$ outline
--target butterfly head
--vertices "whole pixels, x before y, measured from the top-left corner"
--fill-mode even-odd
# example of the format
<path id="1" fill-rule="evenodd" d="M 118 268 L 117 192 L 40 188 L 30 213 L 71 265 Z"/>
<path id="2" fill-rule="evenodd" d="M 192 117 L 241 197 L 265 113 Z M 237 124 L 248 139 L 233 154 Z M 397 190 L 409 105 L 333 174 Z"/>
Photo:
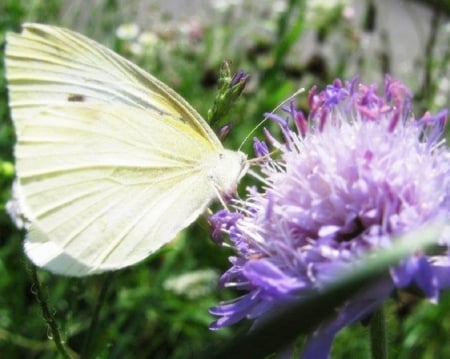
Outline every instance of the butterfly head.
<path id="1" fill-rule="evenodd" d="M 221 196 L 228 196 L 236 193 L 238 183 L 247 171 L 249 166 L 247 158 L 247 155 L 242 152 L 238 152 L 225 149 L 215 154 L 214 158 L 212 158 L 209 167 L 208 176 L 211 180 L 212 184 Z"/>

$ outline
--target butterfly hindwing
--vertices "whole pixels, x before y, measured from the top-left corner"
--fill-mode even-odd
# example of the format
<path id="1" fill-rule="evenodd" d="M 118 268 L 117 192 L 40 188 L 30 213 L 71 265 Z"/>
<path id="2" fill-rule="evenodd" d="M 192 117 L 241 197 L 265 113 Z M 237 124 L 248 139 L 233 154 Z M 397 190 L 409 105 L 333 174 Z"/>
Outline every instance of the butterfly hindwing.
<path id="1" fill-rule="evenodd" d="M 71 274 L 72 261 L 85 266 L 88 273 L 82 273 L 77 266 L 77 276 L 129 265 L 144 258 L 167 242 L 202 213 L 215 193 L 201 166 L 202 158 L 211 152 L 210 144 L 187 126 L 176 121 L 161 118 L 149 120 L 147 113 L 141 109 L 100 105 L 86 105 L 85 107 L 69 106 L 42 111 L 37 118 L 25 120 L 16 147 L 17 174 L 22 194 L 26 199 L 27 213 L 33 213 L 32 225 L 26 241 L 26 249 L 29 256 L 35 263 L 60 273 Z M 171 151 L 165 151 L 168 139 L 181 155 L 173 156 Z M 62 253 L 65 258 L 64 264 L 59 257 Z M 193 152 L 192 143 L 197 143 Z"/>

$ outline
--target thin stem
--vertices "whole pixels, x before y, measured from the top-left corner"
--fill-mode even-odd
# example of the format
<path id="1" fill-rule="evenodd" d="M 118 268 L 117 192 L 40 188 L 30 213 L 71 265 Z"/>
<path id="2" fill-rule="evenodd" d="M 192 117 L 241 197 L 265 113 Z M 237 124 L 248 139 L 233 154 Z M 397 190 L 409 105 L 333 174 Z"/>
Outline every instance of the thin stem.
<path id="1" fill-rule="evenodd" d="M 112 273 L 108 273 L 102 277 L 102 284 L 96 305 L 89 328 L 85 336 L 82 348 L 81 354 L 81 358 L 86 359 L 92 356 L 92 343 L 94 338 L 95 338 L 98 327 L 100 314 L 101 309 L 105 301 L 107 291 L 112 280 Z"/>
<path id="2" fill-rule="evenodd" d="M 59 352 L 63 358 L 68 359 L 73 359 L 74 357 L 68 351 L 62 339 L 60 331 L 57 323 L 53 315 L 50 310 L 46 299 L 43 292 L 41 284 L 38 277 L 36 267 L 33 265 L 31 265 L 29 270 L 31 278 L 33 288 L 33 292 L 40 307 L 44 319 L 48 325 L 51 333 L 51 336 Z"/>
<path id="3" fill-rule="evenodd" d="M 387 359 L 387 347 L 386 330 L 384 310 L 382 304 L 373 314 L 370 320 L 370 331 L 371 351 L 371 355 L 372 359 Z"/>
<path id="4" fill-rule="evenodd" d="M 436 90 L 436 86 L 433 82 L 433 70 L 435 66 L 435 50 L 437 41 L 439 26 L 442 15 L 441 11 L 435 6 L 433 12 L 430 22 L 430 31 L 426 43 L 424 52 L 425 56 L 425 61 L 423 81 L 421 86 L 420 99 L 428 101 L 435 95 Z"/>

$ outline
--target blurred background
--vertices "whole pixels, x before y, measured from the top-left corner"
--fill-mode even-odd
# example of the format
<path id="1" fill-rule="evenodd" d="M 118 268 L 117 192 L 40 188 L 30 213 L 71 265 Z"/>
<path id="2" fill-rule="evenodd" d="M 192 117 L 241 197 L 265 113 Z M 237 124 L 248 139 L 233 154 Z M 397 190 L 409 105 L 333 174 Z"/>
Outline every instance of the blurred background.
<path id="1" fill-rule="evenodd" d="M 357 76 L 363 81 L 382 84 L 386 73 L 404 82 L 414 93 L 414 111 L 419 118 L 426 109 L 434 112 L 450 105 L 450 1 L 374 0 L 275 0 L 195 0 L 189 1 L 121 0 L 1 0 L 0 5 L 0 52 L 3 60 L 6 31 L 19 31 L 22 22 L 42 22 L 66 27 L 80 32 L 115 50 L 165 82 L 183 96 L 204 116 L 213 103 L 221 62 L 228 60 L 234 72 L 241 69 L 250 74 L 251 79 L 241 99 L 220 125 L 233 124 L 232 134 L 226 139 L 226 148 L 236 148 L 265 115 L 299 88 L 322 87 L 337 78 L 351 79 Z M 219 301 L 235 297 L 231 290 L 217 291 L 217 279 L 228 267 L 228 256 L 233 254 L 211 242 L 206 225 L 194 225 L 161 251 L 140 264 L 113 274 L 80 279 L 63 278 L 39 271 L 52 310 L 69 347 L 79 354 L 87 345 L 91 348 L 85 357 L 100 358 L 190 358 L 209 345 L 223 343 L 234 331 L 247 329 L 247 322 L 229 329 L 211 333 L 207 328 L 213 319 L 207 310 Z M 12 155 L 14 136 L 9 116 L 2 60 L 0 66 L 0 358 L 56 358 L 57 354 L 33 293 L 22 245 L 24 233 L 16 230 L 4 210 L 14 175 Z M 399 293 L 388 305 L 390 355 L 396 358 L 450 358 L 450 295 L 444 293 L 438 306 L 403 293 Z M 340 332 L 333 348 L 333 358 L 368 358 L 368 340 L 365 325 L 359 324 Z M 96 329 L 89 328 L 105 281 L 109 285 Z M 306 93 L 296 98 L 297 107 L 305 108 Z M 247 141 L 243 149 L 251 155 L 251 141 Z"/>

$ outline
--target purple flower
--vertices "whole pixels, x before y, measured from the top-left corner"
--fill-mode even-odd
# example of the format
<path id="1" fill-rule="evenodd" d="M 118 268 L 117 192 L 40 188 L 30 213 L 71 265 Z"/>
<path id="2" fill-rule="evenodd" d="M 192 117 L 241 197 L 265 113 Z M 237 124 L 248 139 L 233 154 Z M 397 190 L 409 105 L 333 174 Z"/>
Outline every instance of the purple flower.
<path id="1" fill-rule="evenodd" d="M 309 117 L 291 106 L 285 108 L 285 116 L 269 115 L 279 124 L 284 141 L 279 142 L 266 131 L 267 142 L 281 151 L 277 158 L 269 158 L 269 148 L 264 141 L 255 140 L 255 153 L 268 159 L 260 165 L 260 174 L 255 176 L 263 182 L 262 189 L 249 188 L 247 199 L 234 202 L 233 210 L 222 210 L 211 217 L 215 238 L 221 243 L 232 246 L 237 254 L 229 259 L 232 266 L 221 278 L 220 285 L 240 289 L 245 293 L 232 302 L 222 303 L 210 311 L 220 318 L 210 326 L 215 330 L 246 318 L 257 320 L 280 304 L 311 295 L 335 280 L 345 271 L 354 266 L 370 252 L 389 247 L 397 236 L 410 232 L 435 221 L 450 219 L 450 153 L 442 138 L 448 111 L 432 115 L 428 113 L 416 120 L 410 112 L 411 93 L 403 84 L 386 76 L 384 94 L 380 94 L 376 85 L 365 86 L 356 80 L 345 82 L 337 80 L 319 93 L 314 87 L 309 94 Z M 325 323 L 310 336 L 303 354 L 305 358 L 327 358 L 335 333 L 343 327 L 368 315 L 397 288 L 416 286 L 429 300 L 436 301 L 440 291 L 450 286 L 449 232 L 447 228 L 436 240 L 440 250 L 438 254 L 428 255 L 419 250 L 396 266 L 371 289 L 349 300 L 332 321 Z M 288 127 L 293 122 L 296 127 L 295 132 Z M 223 233 L 229 237 L 229 241 L 223 240 Z"/>

